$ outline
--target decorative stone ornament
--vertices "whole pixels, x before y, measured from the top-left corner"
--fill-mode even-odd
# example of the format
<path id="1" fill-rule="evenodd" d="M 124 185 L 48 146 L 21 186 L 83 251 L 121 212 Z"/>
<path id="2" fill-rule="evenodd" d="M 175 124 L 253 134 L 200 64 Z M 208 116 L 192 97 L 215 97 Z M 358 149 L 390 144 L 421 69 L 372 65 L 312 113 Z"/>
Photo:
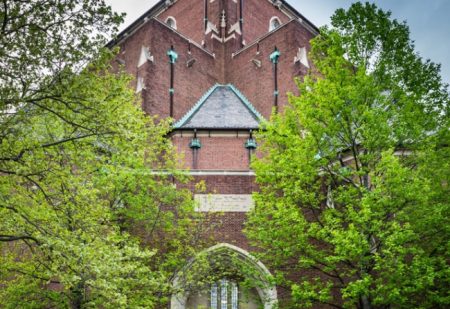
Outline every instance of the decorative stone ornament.
<path id="1" fill-rule="evenodd" d="M 142 66 L 144 64 L 148 61 L 152 62 L 153 64 L 154 60 L 153 54 L 152 56 L 149 49 L 149 47 L 143 46 L 142 46 L 141 49 L 141 51 L 138 63 L 138 67 Z"/>
<path id="2" fill-rule="evenodd" d="M 299 47 L 298 50 L 297 54 L 294 59 L 294 63 L 296 63 L 298 62 L 302 64 L 306 67 L 309 68 L 309 62 L 307 56 L 307 52 L 305 47 Z"/>
<path id="3" fill-rule="evenodd" d="M 166 6 L 169 7 L 173 5 L 176 1 L 177 0 L 166 0 L 165 3 Z"/>
<path id="4" fill-rule="evenodd" d="M 257 59 L 253 59 L 251 60 L 256 67 L 259 68 L 262 66 L 262 61 Z"/>
<path id="5" fill-rule="evenodd" d="M 136 93 L 138 93 L 142 91 L 142 90 L 146 88 L 145 87 L 144 78 L 142 76 L 138 75 L 137 79 L 136 88 Z"/>
<path id="6" fill-rule="evenodd" d="M 205 32 L 205 34 L 210 34 L 208 33 L 213 32 L 217 34 L 219 33 L 219 32 L 216 26 L 216 25 L 209 21 L 207 21 L 207 26 Z"/>
<path id="7" fill-rule="evenodd" d="M 276 7 L 280 9 L 283 3 L 281 2 L 283 1 L 277 0 L 272 0 L 272 4 Z"/>

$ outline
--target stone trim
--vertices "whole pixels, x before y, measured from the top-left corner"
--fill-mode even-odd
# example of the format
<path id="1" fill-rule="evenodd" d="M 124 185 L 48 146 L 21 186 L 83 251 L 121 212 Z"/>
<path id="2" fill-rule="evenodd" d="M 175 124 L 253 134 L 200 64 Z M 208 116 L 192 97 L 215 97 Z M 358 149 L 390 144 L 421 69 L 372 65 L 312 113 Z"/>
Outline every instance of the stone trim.
<path id="1" fill-rule="evenodd" d="M 210 253 L 228 251 L 232 254 L 237 254 L 238 257 L 250 263 L 254 268 L 257 271 L 264 277 L 272 277 L 271 273 L 265 266 L 265 265 L 258 260 L 247 251 L 239 247 L 226 243 L 219 243 L 203 251 L 199 254 L 206 253 Z M 276 287 L 267 282 L 266 281 L 265 286 L 257 288 L 257 291 L 264 304 L 264 309 L 272 309 L 277 308 L 277 304 L 278 300 Z M 180 293 L 172 295 L 170 305 L 170 309 L 184 309 L 189 295 L 181 292 Z M 180 279 L 177 274 L 172 282 L 172 284 L 176 290 L 181 289 L 180 284 Z M 184 270 L 188 270 L 195 260 L 195 257 L 185 266 Z"/>
<path id="2" fill-rule="evenodd" d="M 195 211 L 200 212 L 247 212 L 251 211 L 254 207 L 254 202 L 251 194 L 195 194 L 194 199 L 196 203 Z"/>

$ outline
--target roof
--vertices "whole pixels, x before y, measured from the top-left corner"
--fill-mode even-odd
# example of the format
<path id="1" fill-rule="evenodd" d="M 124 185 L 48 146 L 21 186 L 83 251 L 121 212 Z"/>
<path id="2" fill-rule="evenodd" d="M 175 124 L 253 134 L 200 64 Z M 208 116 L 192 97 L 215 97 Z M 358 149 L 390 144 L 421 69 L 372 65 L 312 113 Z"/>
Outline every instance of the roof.
<path id="1" fill-rule="evenodd" d="M 231 84 L 224 85 L 216 84 L 206 92 L 198 102 L 193 106 L 191 110 L 174 125 L 174 129 L 258 129 L 259 123 L 263 118 L 256 110 L 250 102 Z"/>
<path id="2" fill-rule="evenodd" d="M 165 7 L 166 0 L 160 0 L 131 24 L 128 26 L 123 30 L 114 38 L 109 41 L 106 45 L 107 48 L 111 48 L 113 47 L 125 37 L 132 32 L 139 28 L 144 24 L 148 21 L 147 20 L 154 17 L 164 9 Z"/>

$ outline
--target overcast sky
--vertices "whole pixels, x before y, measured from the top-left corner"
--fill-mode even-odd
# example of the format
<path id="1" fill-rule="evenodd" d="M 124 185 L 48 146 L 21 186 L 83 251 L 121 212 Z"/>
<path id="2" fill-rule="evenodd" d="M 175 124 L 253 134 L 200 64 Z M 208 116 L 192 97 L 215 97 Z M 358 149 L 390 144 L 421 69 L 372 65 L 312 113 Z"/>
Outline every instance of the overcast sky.
<path id="1" fill-rule="evenodd" d="M 406 19 L 411 31 L 411 37 L 415 42 L 417 51 L 425 58 L 430 59 L 434 62 L 442 64 L 442 75 L 445 82 L 450 83 L 450 0 L 370 0 L 383 9 L 391 11 L 394 18 L 402 21 Z M 307 18 L 317 26 L 321 26 L 329 23 L 330 17 L 336 9 L 341 7 L 346 8 L 355 0 L 288 0 L 288 2 Z M 155 4 L 158 0 L 105 0 L 111 5 L 115 11 L 127 13 L 122 29 L 131 23 L 144 13 Z"/>

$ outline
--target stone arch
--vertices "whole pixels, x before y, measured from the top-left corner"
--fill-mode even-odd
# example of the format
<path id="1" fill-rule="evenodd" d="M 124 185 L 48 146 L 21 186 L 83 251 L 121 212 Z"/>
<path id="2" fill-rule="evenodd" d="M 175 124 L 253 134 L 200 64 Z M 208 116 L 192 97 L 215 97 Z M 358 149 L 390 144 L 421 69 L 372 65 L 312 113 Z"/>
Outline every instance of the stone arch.
<path id="1" fill-rule="evenodd" d="M 270 19 L 269 24 L 269 32 L 274 30 L 281 26 L 281 22 L 279 18 L 277 16 L 274 16 Z"/>
<path id="2" fill-rule="evenodd" d="M 261 275 L 261 278 L 267 278 L 272 276 L 269 270 L 265 266 L 265 265 L 254 257 L 247 251 L 239 247 L 226 243 L 220 243 L 204 250 L 199 254 L 215 254 L 215 253 L 235 255 L 253 267 L 255 271 Z M 273 309 L 277 303 L 277 294 L 276 287 L 270 284 L 266 281 L 262 286 L 256 288 L 258 294 L 264 306 L 264 309 Z M 170 308 L 173 309 L 185 309 L 189 295 L 181 292 L 173 295 L 172 294 Z M 179 276 L 176 276 L 173 281 L 173 285 L 177 291 L 182 289 Z M 185 270 L 190 268 L 194 262 L 196 258 L 194 258 L 185 266 Z"/>

